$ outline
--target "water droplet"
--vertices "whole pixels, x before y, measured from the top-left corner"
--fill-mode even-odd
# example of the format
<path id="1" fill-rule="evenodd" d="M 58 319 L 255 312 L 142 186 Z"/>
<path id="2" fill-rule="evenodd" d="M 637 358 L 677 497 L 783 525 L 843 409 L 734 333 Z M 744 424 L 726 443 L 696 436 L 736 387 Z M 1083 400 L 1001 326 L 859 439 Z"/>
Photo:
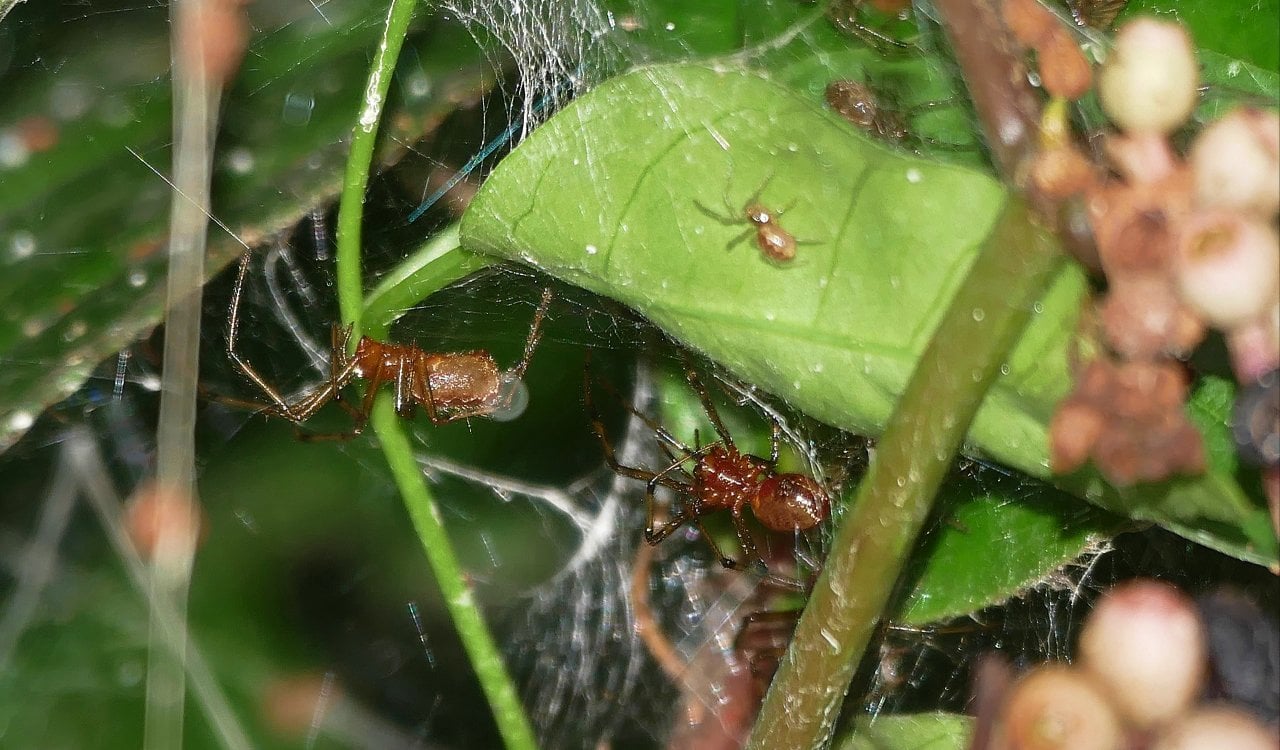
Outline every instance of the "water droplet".
<path id="1" fill-rule="evenodd" d="M 50 108 L 54 116 L 63 120 L 74 120 L 84 115 L 90 108 L 92 101 L 92 89 L 87 84 L 75 81 L 64 81 L 54 86 L 50 93 Z"/>
<path id="2" fill-rule="evenodd" d="M 148 277 L 146 273 L 140 270 L 135 270 L 129 274 L 128 279 L 129 285 L 135 288 L 139 288 L 145 285 L 148 279 Z"/>
<path id="3" fill-rule="evenodd" d="M 822 373 L 825 368 L 823 363 L 817 361 L 812 368 L 812 372 L 817 373 Z"/>
<path id="4" fill-rule="evenodd" d="M 291 92 L 285 96 L 281 116 L 282 121 L 291 125 L 305 125 L 310 121 L 315 104 L 315 99 L 311 94 L 304 92 Z"/>
<path id="5" fill-rule="evenodd" d="M 87 330 L 87 324 L 81 320 L 71 322 L 64 332 L 62 337 L 64 341 L 69 342 L 79 338 L 85 334 Z"/>
<path id="6" fill-rule="evenodd" d="M 1009 375 L 1011 371 L 1011 366 L 1007 363 L 1003 363 L 1000 367 L 1000 373 L 1003 375 Z"/>
<path id="7" fill-rule="evenodd" d="M 839 652 L 840 650 L 840 642 L 827 629 L 823 628 L 820 632 L 821 636 L 834 651 Z"/>
<path id="8" fill-rule="evenodd" d="M 673 22 L 669 22 L 664 25 L 665 30 L 669 31 L 674 31 L 676 27 Z"/>
<path id="9" fill-rule="evenodd" d="M 983 321 L 985 318 L 985 310 L 981 308 L 974 308 L 971 313 L 974 321 L 979 322 Z"/>
<path id="10" fill-rule="evenodd" d="M 521 416 L 527 408 L 529 403 L 529 390 L 522 380 L 516 379 L 510 379 L 504 375 L 502 379 L 502 388 L 504 392 L 499 403 L 499 407 L 489 415 L 495 422 L 510 422 Z"/>
<path id="11" fill-rule="evenodd" d="M 33 255 L 36 249 L 36 240 L 34 235 L 30 232 L 24 230 L 14 231 L 10 238 L 10 258 L 15 261 L 24 259 Z"/>
<path id="12" fill-rule="evenodd" d="M 7 422 L 7 429 L 10 433 L 24 431 L 30 428 L 34 423 L 34 418 L 31 413 L 24 411 L 17 411 L 10 416 Z"/>
<path id="13" fill-rule="evenodd" d="M 1042 302 L 1038 301 L 1033 304 L 1033 312 L 1036 314 L 1040 314 L 1044 312 L 1044 306 Z"/>
<path id="14" fill-rule="evenodd" d="M 921 182 L 923 178 L 923 176 L 919 169 L 911 168 L 906 171 L 906 180 L 910 183 L 915 184 Z"/>
<path id="15" fill-rule="evenodd" d="M 34 338 L 42 333 L 46 328 L 48 323 L 45 319 L 38 317 L 32 317 L 22 323 L 22 332 L 25 337 L 30 338 Z"/>
<path id="16" fill-rule="evenodd" d="M 21 135 L 11 130 L 7 130 L 0 134 L 0 168 L 9 169 L 17 168 L 26 164 L 30 156 L 30 151 Z"/>
<path id="17" fill-rule="evenodd" d="M 225 158 L 225 162 L 228 168 L 232 173 L 241 175 L 246 174 L 252 171 L 255 165 L 255 159 L 251 151 L 242 147 L 233 149 L 229 152 Z"/>
<path id="18" fill-rule="evenodd" d="M 133 123 L 139 120 L 133 109 L 127 101 L 120 97 L 107 97 L 98 109 L 101 121 L 109 127 L 120 128 Z"/>
<path id="19" fill-rule="evenodd" d="M 121 663 L 117 668 L 116 680 L 119 686 L 125 688 L 131 688 L 137 686 L 141 683 L 142 679 L 145 674 L 145 670 L 139 660 L 135 659 L 128 659 Z"/>
<path id="20" fill-rule="evenodd" d="M 589 255 L 594 255 L 598 253 L 598 248 L 594 245 L 588 244 L 585 249 L 586 253 Z"/>
<path id="21" fill-rule="evenodd" d="M 417 98 L 425 97 L 431 93 L 432 87 L 432 82 L 429 76 L 422 73 L 418 73 L 409 77 L 407 85 L 407 89 L 410 96 Z"/>
<path id="22" fill-rule="evenodd" d="M 772 321 L 776 320 L 776 315 L 773 311 L 769 311 L 764 314 L 764 318 L 768 321 Z"/>

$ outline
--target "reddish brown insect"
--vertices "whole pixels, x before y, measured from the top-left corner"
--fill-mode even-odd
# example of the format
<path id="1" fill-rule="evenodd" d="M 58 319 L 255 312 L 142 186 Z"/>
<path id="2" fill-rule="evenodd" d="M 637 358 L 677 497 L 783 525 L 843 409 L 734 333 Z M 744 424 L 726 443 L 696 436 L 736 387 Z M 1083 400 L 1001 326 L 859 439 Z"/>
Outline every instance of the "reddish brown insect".
<path id="1" fill-rule="evenodd" d="M 227 355 L 237 366 L 270 400 L 264 411 L 300 425 L 331 401 L 338 401 L 355 420 L 350 432 L 324 435 L 298 433 L 308 439 L 348 439 L 362 433 L 380 386 L 393 383 L 396 414 L 410 418 L 420 405 L 434 424 L 441 424 L 470 417 L 490 415 L 508 405 L 540 339 L 542 324 L 553 295 L 550 288 L 546 288 L 532 322 L 521 359 L 509 370 L 501 372 L 489 351 L 429 353 L 416 346 L 389 344 L 362 336 L 353 354 L 347 354 L 352 328 L 333 326 L 330 378 L 291 404 L 235 350 L 239 327 L 239 307 L 249 262 L 248 253 L 242 258 L 228 313 Z M 340 399 L 340 391 L 358 378 L 369 382 L 358 410 Z"/>
<path id="2" fill-rule="evenodd" d="M 901 113 L 883 106 L 875 92 L 864 82 L 843 79 L 833 81 L 826 87 L 824 97 L 828 105 L 838 114 L 855 126 L 886 141 L 901 143 L 910 136 L 910 131 Z"/>
<path id="3" fill-rule="evenodd" d="M 767 259 L 781 264 L 794 259 L 798 245 L 804 243 L 797 241 L 795 237 L 780 226 L 779 219 L 789 208 L 775 211 L 760 203 L 760 196 L 767 184 L 767 180 L 746 202 L 739 213 L 734 212 L 726 199 L 725 203 L 726 213 L 720 214 L 699 203 L 698 208 L 705 214 L 723 224 L 732 226 L 741 224 L 744 216 L 750 226 L 725 246 L 730 249 L 754 234 L 757 247 Z"/>
<path id="4" fill-rule="evenodd" d="M 777 532 L 805 531 L 814 528 L 830 514 L 830 497 L 815 480 L 803 474 L 777 471 L 782 427 L 774 420 L 769 459 L 740 452 L 721 421 L 710 396 L 692 368 L 686 368 L 686 377 L 697 394 L 719 440 L 704 446 L 689 447 L 630 406 L 626 408 L 653 428 L 671 463 L 657 472 L 620 464 L 592 400 L 592 388 L 589 365 L 585 370 L 585 398 L 592 426 L 601 443 L 606 463 L 618 474 L 647 482 L 646 496 L 647 518 L 644 540 L 653 546 L 687 524 L 694 524 L 713 549 L 724 568 L 746 570 L 748 565 L 724 554 L 703 524 L 703 516 L 722 511 L 729 511 L 738 541 L 749 562 L 766 571 L 768 567 L 759 553 L 744 514 L 747 506 L 764 527 Z M 661 486 L 676 492 L 681 505 L 665 523 L 657 523 L 657 490 Z M 804 590 L 799 581 L 768 574 L 769 581 L 796 590 Z"/>

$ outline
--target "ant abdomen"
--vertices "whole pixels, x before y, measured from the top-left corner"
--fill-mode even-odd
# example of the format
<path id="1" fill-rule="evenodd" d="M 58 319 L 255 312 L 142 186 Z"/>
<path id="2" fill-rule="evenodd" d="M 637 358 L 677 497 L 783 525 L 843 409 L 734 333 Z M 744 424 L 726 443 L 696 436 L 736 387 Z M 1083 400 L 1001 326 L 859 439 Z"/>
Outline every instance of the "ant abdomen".
<path id="1" fill-rule="evenodd" d="M 445 355 L 437 355 L 424 358 L 426 374 L 425 382 L 429 383 L 429 394 L 422 394 L 432 400 L 436 409 L 446 412 L 457 409 L 471 409 L 498 404 L 502 384 L 502 374 L 492 356 L 482 350 Z"/>
<path id="2" fill-rule="evenodd" d="M 813 479 L 797 473 L 781 473 L 764 479 L 751 501 L 752 511 L 759 521 L 769 529 L 780 532 L 805 531 L 813 528 L 827 518 L 830 512 L 830 502 L 826 493 Z"/>

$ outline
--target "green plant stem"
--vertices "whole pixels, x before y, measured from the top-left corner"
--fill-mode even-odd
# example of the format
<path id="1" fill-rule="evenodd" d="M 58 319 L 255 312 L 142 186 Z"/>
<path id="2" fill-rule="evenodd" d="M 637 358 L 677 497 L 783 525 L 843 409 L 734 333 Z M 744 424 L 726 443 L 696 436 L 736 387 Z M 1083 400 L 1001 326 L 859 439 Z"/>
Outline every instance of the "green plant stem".
<path id="1" fill-rule="evenodd" d="M 442 521 L 387 392 L 376 398 L 371 423 L 408 511 L 451 616 L 494 715 L 495 721 L 507 747 L 519 750 L 537 748 L 533 732 L 499 652 L 485 624 L 443 526 Z M 358 340 L 364 309 L 361 263 L 361 226 L 365 191 L 383 105 L 416 0 L 392 0 L 384 35 L 369 76 L 346 167 L 338 215 L 337 280 L 340 310 L 344 321 L 353 326 L 353 342 Z M 454 262 L 436 263 L 414 290 L 425 294 L 433 277 L 436 284 L 458 270 Z M 375 322 L 384 333 L 395 311 L 376 300 L 390 300 L 393 306 L 402 304 L 396 295 L 375 295 L 375 303 L 380 319 Z M 455 261 L 462 257 L 445 249 L 444 256 Z"/>
<path id="2" fill-rule="evenodd" d="M 364 196 L 368 185 L 369 171 L 377 141 L 378 126 L 398 57 L 412 17 L 417 0 L 391 0 L 385 29 L 370 71 L 356 125 L 353 129 L 351 146 L 344 173 L 337 220 L 336 239 L 338 247 L 336 277 L 341 318 L 353 327 L 351 341 L 359 341 L 363 300 L 362 273 L 360 255 Z"/>
<path id="3" fill-rule="evenodd" d="M 835 725 L 848 684 L 887 608 L 922 527 L 933 509 L 933 498 L 983 398 L 1061 262 L 1055 239 L 1032 223 L 1024 202 L 1011 197 L 914 371 L 879 443 L 875 463 L 858 488 L 854 509 L 840 524 L 830 554 L 758 718 L 748 748 L 822 748 Z"/>
<path id="4" fill-rule="evenodd" d="M 399 263 L 380 282 L 364 300 L 364 320 L 367 335 L 384 339 L 391 324 L 408 310 L 433 293 L 475 272 L 493 264 L 493 259 L 466 251 L 459 246 L 459 225 L 455 223 L 434 235 L 420 247 Z"/>
<path id="5" fill-rule="evenodd" d="M 390 398 L 384 393 L 375 403 L 371 424 L 378 438 L 456 628 L 493 713 L 495 721 L 507 748 L 514 750 L 530 750 L 537 747 L 532 728 L 497 647 L 484 621 L 444 528 L 440 514 L 426 484 Z"/>

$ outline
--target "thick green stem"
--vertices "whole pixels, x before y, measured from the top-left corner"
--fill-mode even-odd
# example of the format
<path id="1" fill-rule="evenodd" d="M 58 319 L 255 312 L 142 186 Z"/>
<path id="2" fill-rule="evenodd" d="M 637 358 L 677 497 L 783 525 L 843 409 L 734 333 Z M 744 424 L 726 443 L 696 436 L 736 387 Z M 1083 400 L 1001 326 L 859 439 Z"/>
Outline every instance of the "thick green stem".
<path id="1" fill-rule="evenodd" d="M 845 692 L 891 599 L 920 531 L 933 508 L 933 498 L 983 398 L 1061 262 L 1054 239 L 1032 223 L 1024 203 L 1011 197 L 918 364 L 878 445 L 874 465 L 859 487 L 853 511 L 842 521 L 830 553 L 758 719 L 749 748 L 822 748 L 835 725 Z"/>
<path id="2" fill-rule="evenodd" d="M 500 653 L 487 628 L 442 523 L 441 518 L 387 393 L 378 396 L 370 421 L 377 436 L 451 616 L 494 715 L 495 721 L 507 747 L 520 750 L 536 748 L 534 735 Z M 369 76 L 346 167 L 338 216 L 337 278 L 339 303 L 343 320 L 352 325 L 358 339 L 365 305 L 361 269 L 361 226 L 365 191 L 384 102 L 416 0 L 392 0 L 384 36 Z M 445 278 L 454 278 L 466 268 L 467 260 L 446 247 L 443 258 L 427 258 L 422 265 L 431 267 L 414 289 L 421 294 Z M 373 295 L 377 319 L 371 321 L 380 332 L 385 332 L 395 312 L 386 304 L 399 305 L 396 293 Z"/>

